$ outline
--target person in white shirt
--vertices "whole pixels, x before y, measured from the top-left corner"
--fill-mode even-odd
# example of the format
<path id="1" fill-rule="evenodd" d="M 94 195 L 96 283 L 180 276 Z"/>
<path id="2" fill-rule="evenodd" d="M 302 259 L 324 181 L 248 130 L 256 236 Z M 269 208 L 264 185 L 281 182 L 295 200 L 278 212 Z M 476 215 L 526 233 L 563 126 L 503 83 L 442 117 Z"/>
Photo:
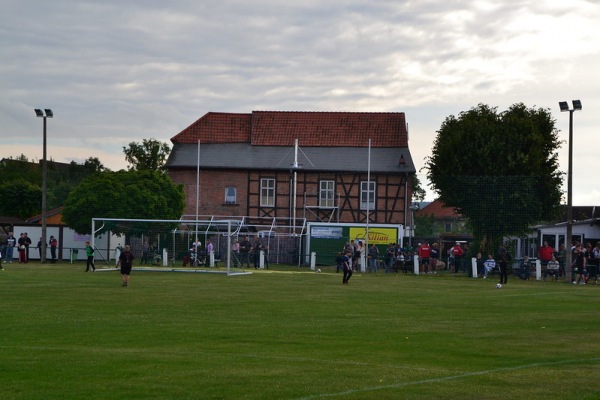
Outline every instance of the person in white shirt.
<path id="1" fill-rule="evenodd" d="M 558 280 L 560 264 L 559 263 L 556 259 L 555 256 L 552 256 L 550 261 L 548 261 L 544 275 L 544 280 L 546 279 L 548 275 L 552 276 L 557 280 Z"/>
<path id="2" fill-rule="evenodd" d="M 488 259 L 484 262 L 483 275 L 483 279 L 487 279 L 489 273 L 495 268 L 496 264 L 495 260 L 494 260 L 492 254 L 488 255 Z"/>

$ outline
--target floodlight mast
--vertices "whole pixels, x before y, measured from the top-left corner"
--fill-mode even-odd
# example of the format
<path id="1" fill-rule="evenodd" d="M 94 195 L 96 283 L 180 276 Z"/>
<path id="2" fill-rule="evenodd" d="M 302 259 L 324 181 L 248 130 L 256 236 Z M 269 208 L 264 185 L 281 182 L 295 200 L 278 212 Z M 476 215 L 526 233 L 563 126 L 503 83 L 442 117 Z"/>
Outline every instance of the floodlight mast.
<path id="1" fill-rule="evenodd" d="M 569 131 L 568 162 L 567 185 L 567 208 L 566 239 L 565 248 L 566 252 L 565 261 L 565 268 L 564 272 L 565 276 L 565 281 L 569 283 L 570 279 L 567 269 L 572 267 L 572 227 L 573 223 L 572 198 L 572 186 L 573 164 L 573 113 L 578 110 L 582 110 L 582 105 L 580 100 L 572 100 L 573 108 L 571 109 L 566 101 L 559 102 L 560 112 L 569 112 Z"/>
<path id="2" fill-rule="evenodd" d="M 46 219 L 47 209 L 47 133 L 47 118 L 53 118 L 53 113 L 51 109 L 44 109 L 44 112 L 40 109 L 34 109 L 37 117 L 43 118 L 43 141 L 42 176 L 42 212 L 41 216 L 42 228 L 41 246 L 40 253 L 40 260 L 42 263 L 46 263 L 47 242 L 47 223 Z"/>

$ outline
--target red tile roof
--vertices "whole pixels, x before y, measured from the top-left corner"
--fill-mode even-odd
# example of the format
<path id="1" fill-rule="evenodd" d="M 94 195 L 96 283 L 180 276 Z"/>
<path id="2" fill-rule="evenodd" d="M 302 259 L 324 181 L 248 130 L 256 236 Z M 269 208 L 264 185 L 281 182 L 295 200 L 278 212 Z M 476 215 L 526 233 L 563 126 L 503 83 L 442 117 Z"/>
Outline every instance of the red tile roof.
<path id="1" fill-rule="evenodd" d="M 462 218 L 461 215 L 457 214 L 452 207 L 446 207 L 438 198 L 425 207 L 415 213 L 416 216 L 432 216 L 439 219 L 453 219 Z"/>
<path id="2" fill-rule="evenodd" d="M 215 143 L 244 143 L 249 142 L 251 129 L 251 114 L 216 113 L 209 112 L 179 133 L 170 140 L 174 143 L 197 143 L 199 139 L 202 144 Z"/>
<path id="3" fill-rule="evenodd" d="M 270 111 L 254 111 L 249 114 L 208 113 L 170 140 L 174 143 L 195 143 L 199 140 L 203 143 L 234 143 L 245 142 L 260 146 L 291 146 L 297 138 L 301 146 L 308 147 L 346 146 L 355 147 L 367 147 L 370 138 L 372 147 L 409 147 L 404 113 L 363 113 L 341 112 L 292 112 Z"/>

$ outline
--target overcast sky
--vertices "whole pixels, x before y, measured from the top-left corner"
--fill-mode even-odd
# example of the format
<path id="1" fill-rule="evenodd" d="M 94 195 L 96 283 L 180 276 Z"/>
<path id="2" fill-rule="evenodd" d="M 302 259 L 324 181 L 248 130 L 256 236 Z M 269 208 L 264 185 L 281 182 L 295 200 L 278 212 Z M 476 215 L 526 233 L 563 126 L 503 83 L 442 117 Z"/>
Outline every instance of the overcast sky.
<path id="1" fill-rule="evenodd" d="M 574 113 L 574 205 L 600 205 L 598 128 L 600 115 L 600 2 L 581 0 L 521 0 L 487 1 L 436 0 L 353 1 L 215 0 L 120 0 L 84 1 L 0 0 L 0 158 L 23 155 L 35 160 L 42 159 L 42 120 L 35 117 L 34 108 L 51 108 L 56 116 L 48 122 L 48 157 L 59 162 L 81 161 L 96 156 L 110 170 L 126 168 L 122 147 L 149 137 L 166 142 L 207 112 L 249 113 L 254 110 L 308 111 L 405 112 L 409 128 L 409 147 L 418 170 L 422 167 L 443 119 L 484 103 L 504 110 L 516 102 L 551 109 L 565 142 L 568 138 L 568 113 L 559 113 L 558 101 L 581 99 L 584 111 Z M 568 156 L 566 143 L 559 154 L 562 171 L 567 172 Z M 419 172 L 420 179 L 426 184 L 425 172 Z"/>

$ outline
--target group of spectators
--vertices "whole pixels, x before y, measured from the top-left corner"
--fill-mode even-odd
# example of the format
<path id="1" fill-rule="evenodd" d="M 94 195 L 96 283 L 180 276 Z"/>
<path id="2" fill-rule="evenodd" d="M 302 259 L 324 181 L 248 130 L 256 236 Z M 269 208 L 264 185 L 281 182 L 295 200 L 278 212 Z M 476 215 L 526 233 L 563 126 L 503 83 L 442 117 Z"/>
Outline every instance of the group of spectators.
<path id="1" fill-rule="evenodd" d="M 571 283 L 576 284 L 585 285 L 593 277 L 597 283 L 600 277 L 600 241 L 594 246 L 589 242 L 584 245 L 576 241 L 574 241 L 571 247 Z M 569 269 L 566 265 L 567 248 L 562 243 L 557 251 L 545 241 L 538 250 L 537 258 L 539 259 L 542 268 L 542 272 L 544 280 L 549 278 L 557 280 L 569 273 Z M 503 280 L 502 275 L 507 274 L 505 266 L 508 266 L 509 256 L 508 252 L 502 248 L 498 256 L 499 261 L 498 263 L 490 253 L 485 260 L 480 252 L 477 254 L 476 261 L 478 268 L 478 273 L 483 279 L 487 279 L 490 273 L 497 267 L 502 278 L 500 283 L 507 283 Z M 534 268 L 534 260 L 525 255 L 519 266 L 514 270 L 514 274 L 522 279 L 528 279 L 530 274 L 530 269 Z"/>
<path id="2" fill-rule="evenodd" d="M 387 247 L 382 257 L 375 243 L 369 245 L 369 249 L 365 249 L 364 243 L 360 240 L 349 240 L 341 252 L 337 253 L 336 260 L 337 268 L 336 272 L 343 271 L 344 263 L 344 257 L 349 257 L 350 267 L 353 271 L 362 270 L 362 259 L 366 260 L 366 272 L 377 272 L 382 262 L 386 273 L 402 271 L 407 272 L 409 265 L 412 265 L 412 261 L 415 254 L 419 257 L 419 262 L 424 274 L 435 273 L 446 268 L 446 263 L 441 260 L 441 253 L 438 243 L 434 243 L 431 245 L 427 242 L 419 243 L 417 247 L 413 247 L 409 244 L 404 246 L 394 243 L 390 243 Z M 461 245 L 458 242 L 449 250 L 452 262 L 449 267 L 454 268 L 454 272 L 458 272 L 459 268 L 462 263 L 462 258 L 464 251 Z M 364 257 L 366 251 L 366 259 Z"/>
<path id="3" fill-rule="evenodd" d="M 246 266 L 249 270 L 251 260 L 255 269 L 260 269 L 260 255 L 262 251 L 264 266 L 267 270 L 269 268 L 268 253 L 268 246 L 263 245 L 259 236 L 256 236 L 252 244 L 247 236 L 244 236 L 241 241 L 236 240 L 233 241 L 232 248 L 233 261 L 234 267 L 242 267 Z"/>
<path id="4" fill-rule="evenodd" d="M 589 278 L 593 278 L 597 281 L 599 277 L 598 271 L 600 264 L 600 241 L 593 245 L 589 242 L 584 245 L 575 240 L 571 246 L 571 280 L 573 284 L 577 284 L 584 285 L 589 282 Z M 544 279 L 550 276 L 556 280 L 568 273 L 568 268 L 566 261 L 567 250 L 564 244 L 560 244 L 558 252 L 545 241 L 538 251 L 538 257 L 544 270 Z"/>
<path id="5" fill-rule="evenodd" d="M 587 284 L 592 276 L 598 283 L 600 264 L 600 241 L 593 247 L 589 242 L 585 245 L 578 242 L 574 242 L 571 248 L 572 256 L 572 283 L 584 285 Z"/>
<path id="6" fill-rule="evenodd" d="M 29 263 L 29 250 L 32 244 L 32 241 L 27 232 L 22 232 L 17 240 L 12 231 L 9 231 L 7 236 L 1 244 L 0 248 L 3 248 L 2 254 L 5 263 L 12 263 L 14 258 L 15 247 L 18 253 L 18 263 Z M 51 263 L 56 263 L 56 251 L 58 243 L 57 239 L 51 235 L 47 246 L 49 246 L 51 253 Z M 42 240 L 41 237 L 37 244 L 37 248 L 40 256 L 40 260 L 42 259 L 41 255 L 42 249 Z"/>

